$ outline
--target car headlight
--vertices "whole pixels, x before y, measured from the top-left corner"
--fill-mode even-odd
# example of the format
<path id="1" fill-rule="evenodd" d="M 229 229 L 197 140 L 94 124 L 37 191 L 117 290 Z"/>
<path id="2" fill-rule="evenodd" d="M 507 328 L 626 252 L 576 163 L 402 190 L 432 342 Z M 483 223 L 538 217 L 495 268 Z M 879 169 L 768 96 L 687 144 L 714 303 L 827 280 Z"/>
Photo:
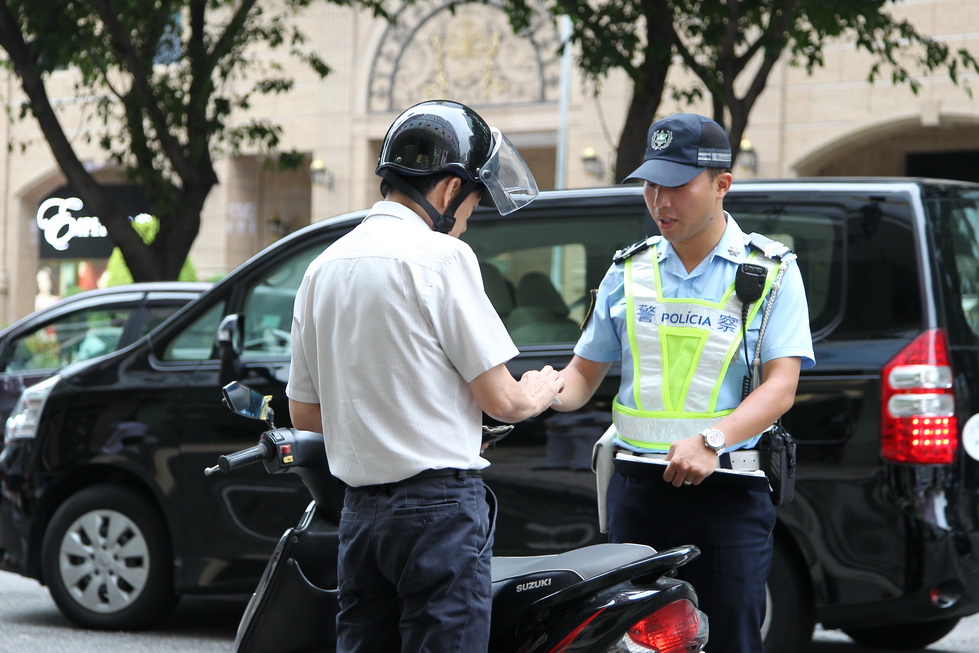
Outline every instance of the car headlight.
<path id="1" fill-rule="evenodd" d="M 14 440 L 35 438 L 37 432 L 38 422 L 45 403 L 51 391 L 62 378 L 58 375 L 54 375 L 41 382 L 25 389 L 21 394 L 6 422 L 4 437 L 4 443 L 7 444 Z"/>

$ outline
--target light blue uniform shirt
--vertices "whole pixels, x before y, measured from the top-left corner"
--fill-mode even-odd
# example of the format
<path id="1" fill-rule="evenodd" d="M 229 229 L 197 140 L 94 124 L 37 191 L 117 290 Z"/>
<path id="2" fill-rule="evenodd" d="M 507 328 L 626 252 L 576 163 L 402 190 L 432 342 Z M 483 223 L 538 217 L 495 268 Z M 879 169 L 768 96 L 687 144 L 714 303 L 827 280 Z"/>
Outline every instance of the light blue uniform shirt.
<path id="1" fill-rule="evenodd" d="M 627 311 L 624 290 L 624 263 L 614 263 L 600 284 L 593 313 L 574 350 L 575 354 L 588 360 L 604 363 L 622 361 L 622 371 L 617 400 L 626 407 L 636 408 L 633 392 L 634 373 L 630 343 L 627 331 Z M 667 298 L 698 298 L 717 303 L 733 283 L 738 266 L 749 258 L 748 237 L 726 211 L 727 225 L 719 245 L 689 274 L 671 244 L 663 238 L 658 244 L 663 296 Z M 799 267 L 793 261 L 785 271 L 765 332 L 761 353 L 762 364 L 779 357 L 800 357 L 803 370 L 815 365 L 809 322 L 808 306 Z M 742 343 L 738 355 L 728 368 L 719 393 L 716 410 L 735 408 L 741 402 L 742 380 L 748 372 Z M 747 330 L 748 358 L 753 358 L 763 314 L 769 300 L 768 297 Z M 754 446 L 758 438 L 753 438 L 732 449 Z"/>

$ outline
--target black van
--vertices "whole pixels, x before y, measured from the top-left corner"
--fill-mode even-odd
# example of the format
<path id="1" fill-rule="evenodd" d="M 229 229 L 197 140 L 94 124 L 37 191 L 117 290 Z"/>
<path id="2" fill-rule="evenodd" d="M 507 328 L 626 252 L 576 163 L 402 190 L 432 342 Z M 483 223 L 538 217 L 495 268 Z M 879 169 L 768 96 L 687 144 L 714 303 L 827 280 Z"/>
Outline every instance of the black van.
<path id="1" fill-rule="evenodd" d="M 800 444 L 796 501 L 780 507 L 766 644 L 771 653 L 805 651 L 816 621 L 877 647 L 917 647 L 939 639 L 963 616 L 979 611 L 979 463 L 979 221 L 979 185 L 927 180 L 816 179 L 736 183 L 725 204 L 744 229 L 782 240 L 796 251 L 807 287 L 817 366 L 803 374 L 795 406 L 783 421 Z M 180 594 L 251 592 L 276 541 L 309 501 L 305 490 L 289 476 L 203 476 L 217 456 L 255 443 L 255 425 L 223 408 L 219 386 L 235 377 L 271 396 L 281 426 L 288 421 L 284 390 L 289 362 L 293 297 L 309 261 L 364 216 L 360 211 L 315 224 L 283 239 L 245 264 L 142 341 L 116 354 L 76 366 L 25 392 L 8 425 L 0 463 L 0 567 L 44 581 L 64 613 L 87 627 L 124 628 L 152 623 Z M 590 296 L 618 250 L 654 231 L 638 186 L 545 192 L 530 207 L 506 217 L 480 211 L 464 236 L 480 258 L 487 292 L 522 352 L 509 366 L 515 375 L 547 363 L 561 368 L 569 359 Z M 485 476 L 500 498 L 501 509 L 495 551 L 502 555 L 554 552 L 603 541 L 597 525 L 594 475 L 588 471 L 591 445 L 610 423 L 609 410 L 619 371 L 615 366 L 593 402 L 577 413 L 554 414 L 523 423 L 487 455 L 492 463 Z"/>

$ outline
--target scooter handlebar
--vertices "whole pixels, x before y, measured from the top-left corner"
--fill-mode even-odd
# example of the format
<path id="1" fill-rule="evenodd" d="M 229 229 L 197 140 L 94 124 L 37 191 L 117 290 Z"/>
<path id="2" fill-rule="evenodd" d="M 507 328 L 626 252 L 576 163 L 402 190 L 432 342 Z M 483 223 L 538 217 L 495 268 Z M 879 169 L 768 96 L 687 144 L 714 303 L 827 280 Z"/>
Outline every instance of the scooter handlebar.
<path id="1" fill-rule="evenodd" d="M 219 472 L 228 473 L 249 465 L 261 462 L 274 455 L 270 445 L 263 440 L 255 446 L 225 455 L 221 455 L 218 459 L 218 465 L 211 467 L 205 469 L 205 475 L 209 476 Z"/>

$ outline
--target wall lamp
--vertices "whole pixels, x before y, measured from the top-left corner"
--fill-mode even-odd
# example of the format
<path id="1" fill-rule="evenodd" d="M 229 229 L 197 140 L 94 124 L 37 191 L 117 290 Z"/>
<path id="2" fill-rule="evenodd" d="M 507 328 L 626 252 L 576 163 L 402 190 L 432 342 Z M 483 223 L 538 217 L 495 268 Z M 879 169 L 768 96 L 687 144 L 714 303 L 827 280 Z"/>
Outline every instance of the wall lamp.
<path id="1" fill-rule="evenodd" d="M 741 140 L 737 163 L 751 172 L 752 174 L 757 173 L 758 167 L 758 154 L 750 140 L 746 138 Z"/>
<path id="2" fill-rule="evenodd" d="M 288 222 L 284 221 L 278 212 L 273 212 L 266 221 L 266 229 L 270 234 L 276 238 L 280 238 L 286 235 L 289 231 L 290 226 Z"/>
<path id="3" fill-rule="evenodd" d="M 595 179 L 600 179 L 605 175 L 604 165 L 602 161 L 598 156 L 594 147 L 589 146 L 583 149 L 581 155 L 581 159 L 584 170 L 587 175 Z"/>
<path id="4" fill-rule="evenodd" d="M 311 183 L 315 186 L 323 187 L 329 189 L 333 189 L 334 181 L 333 173 L 328 169 L 323 161 L 317 158 L 311 161 L 309 168 L 309 172 Z"/>

